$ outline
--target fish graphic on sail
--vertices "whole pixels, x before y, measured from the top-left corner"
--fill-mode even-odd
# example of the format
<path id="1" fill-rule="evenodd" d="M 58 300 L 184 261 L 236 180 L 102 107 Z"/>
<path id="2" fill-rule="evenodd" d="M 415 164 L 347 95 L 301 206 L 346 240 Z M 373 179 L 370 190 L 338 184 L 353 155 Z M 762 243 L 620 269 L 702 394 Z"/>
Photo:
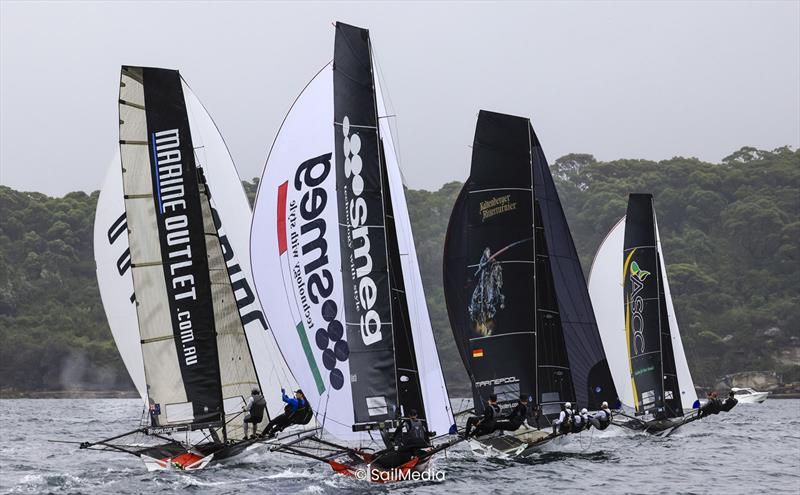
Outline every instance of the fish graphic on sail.
<path id="1" fill-rule="evenodd" d="M 255 282 L 263 304 L 276 331 L 276 340 L 325 431 L 340 441 L 355 445 L 374 444 L 373 431 L 385 432 L 415 410 L 430 430 L 446 433 L 454 423 L 428 316 L 401 178 L 381 88 L 377 78 L 368 30 L 337 22 L 333 61 L 320 70 L 292 105 L 271 148 L 257 194 L 251 237 L 251 252 Z M 292 453 L 310 452 L 316 437 L 291 446 Z M 334 456 L 324 459 L 342 473 L 351 470 Z M 356 451 L 343 446 L 335 454 L 353 454 L 369 463 Z M 264 297 L 261 292 L 283 290 L 281 297 Z"/>
<path id="2" fill-rule="evenodd" d="M 212 460 L 239 454 L 249 444 L 244 437 L 242 410 L 253 389 L 261 389 L 259 375 L 268 383 L 292 385 L 292 379 L 274 345 L 271 349 L 267 324 L 249 280 L 247 229 L 249 206 L 233 164 L 216 127 L 177 71 L 123 66 L 120 84 L 120 153 L 108 175 L 99 200 L 95 228 L 95 245 L 98 279 L 112 334 L 138 391 L 146 401 L 145 427 L 130 431 L 169 443 L 127 450 L 143 458 L 150 469 L 170 468 L 174 463 L 199 469 Z M 125 435 L 83 446 L 113 448 Z M 177 431 L 206 432 L 184 442 L 174 439 Z"/>

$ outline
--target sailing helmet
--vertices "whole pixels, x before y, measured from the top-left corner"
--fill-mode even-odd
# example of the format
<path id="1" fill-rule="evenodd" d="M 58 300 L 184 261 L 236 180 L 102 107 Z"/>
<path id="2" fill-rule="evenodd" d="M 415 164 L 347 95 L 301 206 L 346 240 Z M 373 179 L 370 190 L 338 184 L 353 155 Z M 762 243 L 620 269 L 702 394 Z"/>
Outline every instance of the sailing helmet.
<path id="1" fill-rule="evenodd" d="M 603 401 L 601 405 L 601 409 L 605 409 L 608 408 L 608 403 L 605 401 Z"/>
<path id="2" fill-rule="evenodd" d="M 580 413 L 583 415 L 588 414 L 588 410 L 586 408 L 582 408 Z"/>
<path id="3" fill-rule="evenodd" d="M 566 402 L 565 405 L 565 407 L 569 409 L 570 408 L 572 407 L 571 402 Z"/>

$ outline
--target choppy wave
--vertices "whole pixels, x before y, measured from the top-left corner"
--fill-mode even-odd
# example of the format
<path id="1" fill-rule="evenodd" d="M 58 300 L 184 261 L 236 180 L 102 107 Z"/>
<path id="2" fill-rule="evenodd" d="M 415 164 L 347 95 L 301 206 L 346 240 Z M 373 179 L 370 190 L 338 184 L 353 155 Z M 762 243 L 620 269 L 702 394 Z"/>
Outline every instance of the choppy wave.
<path id="1" fill-rule="evenodd" d="M 445 493 L 449 495 L 480 493 L 542 493 L 557 490 L 572 493 L 725 493 L 800 493 L 800 400 L 770 400 L 760 405 L 738 405 L 732 412 L 689 424 L 664 440 L 644 434 L 630 434 L 618 429 L 583 433 L 524 460 L 503 460 L 474 457 L 464 444 L 436 457 L 433 468 L 445 472 L 445 480 L 379 486 L 333 474 L 327 467 L 310 461 L 258 451 L 203 471 L 191 473 L 165 471 L 148 473 L 136 458 L 119 453 L 80 451 L 75 444 L 49 443 L 49 439 L 82 441 L 101 438 L 134 427 L 141 411 L 139 401 L 122 399 L 90 400 L 19 400 L 1 400 L 0 422 L 4 438 L 0 445 L 0 492 L 5 493 L 45 493 L 130 494 L 179 491 L 194 491 L 206 494 L 255 493 L 335 494 L 343 493 Z"/>

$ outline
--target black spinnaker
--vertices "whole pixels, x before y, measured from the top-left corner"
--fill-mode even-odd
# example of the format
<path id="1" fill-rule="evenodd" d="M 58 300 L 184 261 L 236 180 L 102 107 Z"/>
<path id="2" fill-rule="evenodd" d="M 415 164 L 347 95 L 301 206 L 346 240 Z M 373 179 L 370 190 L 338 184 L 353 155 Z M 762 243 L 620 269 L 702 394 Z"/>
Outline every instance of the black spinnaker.
<path id="1" fill-rule="evenodd" d="M 473 148 L 471 172 L 455 204 L 445 240 L 444 269 L 445 296 L 454 337 L 472 382 L 476 409 L 480 409 L 490 394 L 497 394 L 499 403 L 511 403 L 521 394 L 529 394 L 550 418 L 557 414 L 561 404 L 568 401 L 595 408 L 604 400 L 613 401 L 616 396 L 597 330 L 583 275 L 556 190 L 540 145 L 528 119 L 481 110 L 478 120 Z"/>

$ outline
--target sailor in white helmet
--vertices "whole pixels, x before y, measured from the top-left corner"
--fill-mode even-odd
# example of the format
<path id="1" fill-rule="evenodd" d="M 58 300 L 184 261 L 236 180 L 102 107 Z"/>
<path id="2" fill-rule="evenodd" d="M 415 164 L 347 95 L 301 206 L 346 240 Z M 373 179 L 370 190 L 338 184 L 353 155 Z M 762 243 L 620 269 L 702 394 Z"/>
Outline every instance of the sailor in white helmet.
<path id="1" fill-rule="evenodd" d="M 561 411 L 558 418 L 553 423 L 553 434 L 555 435 L 560 433 L 563 434 L 569 433 L 572 429 L 573 417 L 572 405 L 569 401 L 561 405 Z"/>
<path id="2" fill-rule="evenodd" d="M 593 426 L 599 430 L 603 430 L 607 428 L 611 423 L 612 419 L 612 414 L 609 408 L 608 403 L 604 401 L 601 405 L 601 407 L 599 411 L 589 418 L 589 422 L 591 426 Z"/>

